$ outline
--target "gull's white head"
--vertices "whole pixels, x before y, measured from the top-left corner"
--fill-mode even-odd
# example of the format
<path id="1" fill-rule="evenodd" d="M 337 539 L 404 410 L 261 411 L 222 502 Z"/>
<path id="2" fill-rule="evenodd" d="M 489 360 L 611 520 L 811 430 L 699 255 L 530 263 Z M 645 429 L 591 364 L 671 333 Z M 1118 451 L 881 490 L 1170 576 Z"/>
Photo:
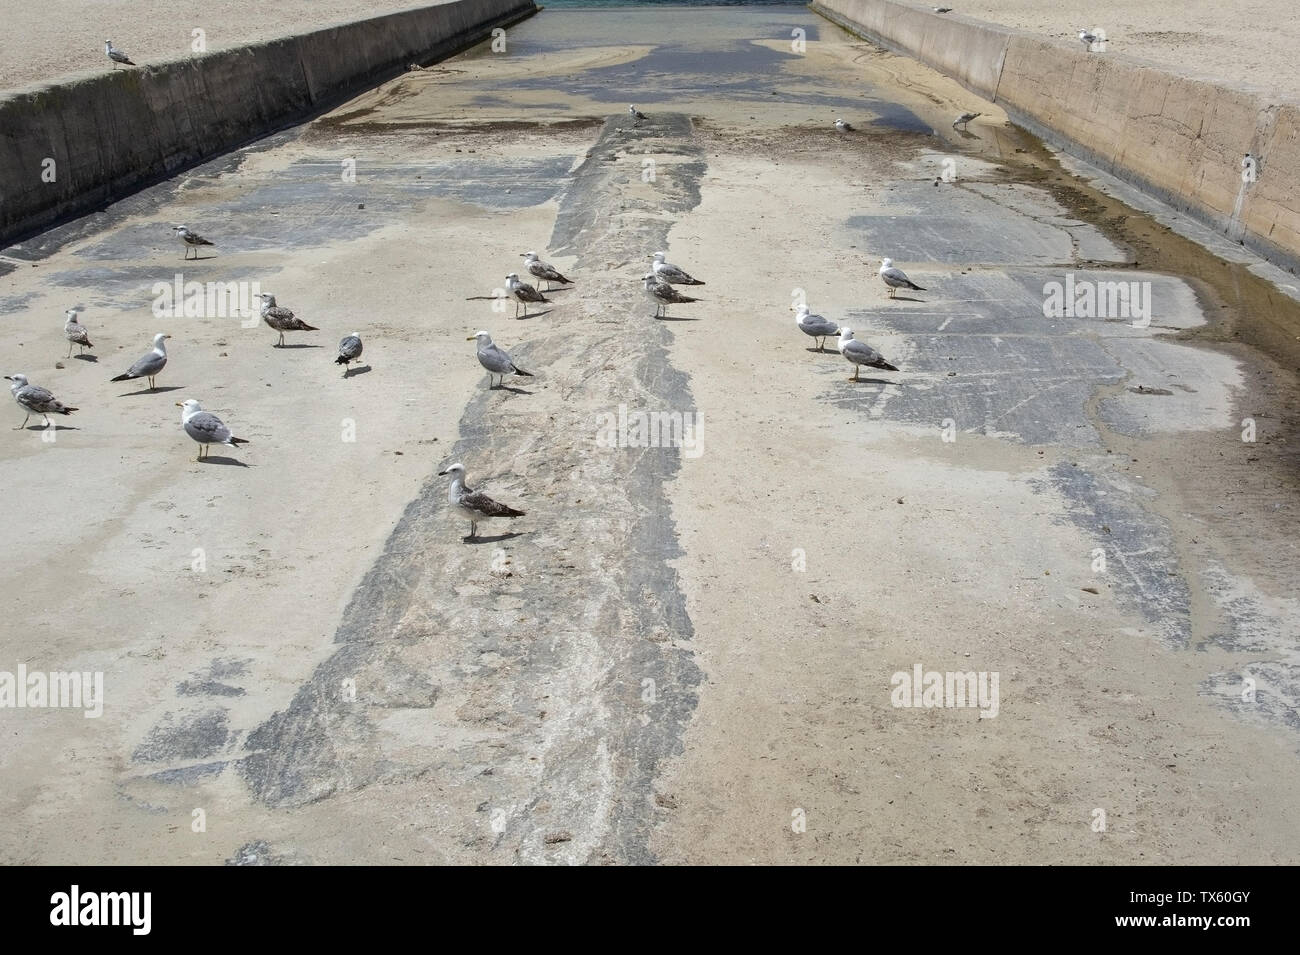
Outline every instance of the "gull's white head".
<path id="1" fill-rule="evenodd" d="M 529 251 L 529 252 L 522 254 L 526 261 L 532 261 L 538 259 L 538 254 L 534 251 Z"/>
<path id="2" fill-rule="evenodd" d="M 199 402 L 194 399 L 188 399 L 183 402 L 178 403 L 178 406 L 182 408 L 182 412 L 181 417 L 183 422 L 202 410 Z"/>
<path id="3" fill-rule="evenodd" d="M 454 463 L 438 474 L 444 476 L 448 475 L 452 476 L 453 480 L 458 479 L 464 480 L 465 469 L 464 465 L 460 463 Z"/>
<path id="4" fill-rule="evenodd" d="M 635 113 L 636 109 L 635 105 L 634 105 L 629 104 L 628 109 L 629 113 Z"/>
<path id="5" fill-rule="evenodd" d="M 76 322 L 78 311 L 76 307 L 65 310 L 65 315 L 69 322 Z"/>
<path id="6" fill-rule="evenodd" d="M 666 255 L 664 252 L 661 251 L 653 253 L 653 259 L 655 263 L 662 263 L 665 261 Z"/>
<path id="7" fill-rule="evenodd" d="M 106 51 L 111 50 L 112 46 L 111 40 L 105 39 L 105 45 Z"/>
<path id="8" fill-rule="evenodd" d="M 171 337 L 169 334 L 160 333 L 155 335 L 153 340 L 154 348 L 160 350 L 164 348 L 163 342 Z"/>
<path id="9" fill-rule="evenodd" d="M 466 340 L 476 340 L 481 344 L 491 344 L 491 335 L 485 330 L 480 330 Z"/>
<path id="10" fill-rule="evenodd" d="M 506 277 L 507 284 L 518 280 L 518 273 L 509 273 Z"/>
<path id="11" fill-rule="evenodd" d="M 883 258 L 881 261 L 881 269 L 887 269 L 893 267 L 893 262 L 891 258 Z"/>
<path id="12" fill-rule="evenodd" d="M 646 273 L 643 277 L 643 279 L 648 285 L 656 281 L 655 277 L 653 273 Z"/>
<path id="13" fill-rule="evenodd" d="M 840 337 L 841 341 L 845 341 L 852 340 L 854 336 L 852 329 L 846 326 L 842 326 L 840 330 Z"/>
<path id="14" fill-rule="evenodd" d="M 173 227 L 173 231 L 179 234 L 183 235 L 189 232 L 186 226 L 182 225 L 178 225 Z"/>
<path id="15" fill-rule="evenodd" d="M 11 391 L 16 391 L 28 384 L 28 380 L 25 375 L 19 374 L 3 376 L 8 380 L 12 381 L 14 383 L 11 387 Z"/>
<path id="16" fill-rule="evenodd" d="M 796 312 L 796 321 L 798 321 L 805 317 L 809 314 L 810 310 L 808 305 L 802 303 L 791 307 Z"/>

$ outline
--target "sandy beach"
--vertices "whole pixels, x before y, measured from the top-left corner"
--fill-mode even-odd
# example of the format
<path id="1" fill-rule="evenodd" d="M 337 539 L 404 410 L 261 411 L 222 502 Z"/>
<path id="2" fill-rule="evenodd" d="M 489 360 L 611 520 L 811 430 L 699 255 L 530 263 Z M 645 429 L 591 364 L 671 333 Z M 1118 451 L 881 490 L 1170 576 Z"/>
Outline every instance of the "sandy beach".
<path id="1" fill-rule="evenodd" d="M 107 698 L 99 720 L 68 709 L 25 709 L 0 739 L 0 854 L 13 863 L 803 863 L 1264 864 L 1300 862 L 1300 767 L 1293 713 L 1299 650 L 1296 362 L 1256 349 L 1243 329 L 1269 292 L 1238 263 L 1223 263 L 1072 177 L 993 108 L 963 132 L 950 125 L 971 94 L 912 60 L 875 50 L 803 10 L 695 11 L 692 30 L 635 44 L 657 25 L 645 12 L 544 13 L 513 28 L 510 56 L 478 50 L 394 80 L 317 119 L 203 165 L 51 234 L 0 278 L 0 356 L 80 410 L 56 431 L 0 430 L 0 475 L 23 499 L 0 528 L 0 586 L 18 598 L 0 637 L 0 667 L 104 672 Z M 152 314 L 155 282 L 256 282 L 321 331 L 292 333 L 284 350 L 266 326 L 217 315 Z M 1151 322 L 1045 313 L 1044 286 L 1074 280 L 1146 282 Z M 899 706 L 890 681 L 916 667 L 1001 676 L 996 716 L 963 705 Z M 467 543 L 438 472 L 459 459 L 485 492 L 528 513 Z M 879 348 L 900 370 L 854 369 L 796 329 L 790 307 L 801 299 Z M 521 320 L 497 292 L 530 248 L 577 282 Z M 600 436 L 600 421 L 631 411 L 691 415 L 699 445 Z M 639 283 L 656 248 L 707 282 L 657 321 Z M 251 442 L 199 464 L 175 404 L 193 396 Z M 485 328 L 533 374 L 492 391 L 467 337 Z M 173 336 L 158 391 L 111 381 L 161 330 Z M 95 355 L 66 358 L 62 311 L 78 303 Z M 366 342 L 364 367 L 345 379 L 332 361 L 339 338 L 356 330 Z M 876 271 L 887 253 L 922 287 L 889 299 Z M 183 221 L 217 242 L 189 263 L 168 228 Z M 1300 334 L 1295 306 L 1268 304 L 1290 341 Z M 635 94 L 648 119 L 633 125 L 624 111 Z M 816 41 L 791 52 L 792 22 Z M 1243 677 L 1259 682 L 1259 704 L 1242 699 Z"/>
<path id="2" fill-rule="evenodd" d="M 164 0 L 49 0 L 40 4 L 16 0 L 0 0 L 0 18 L 7 26 L 0 34 L 0 90 L 108 68 L 102 45 L 107 37 L 141 63 L 190 56 L 194 29 L 202 29 L 210 51 L 358 18 L 357 5 L 339 0 L 238 0 L 192 9 Z M 1075 43 L 1079 29 L 1102 27 L 1108 34 L 1110 51 L 1145 59 L 1169 69 L 1270 91 L 1293 100 L 1300 99 L 1300 79 L 1291 71 L 1276 68 L 1300 51 L 1300 23 L 1289 0 L 1247 0 L 1231 5 L 1231 15 L 1215 0 L 1097 0 L 1093 2 L 1038 0 L 973 0 L 955 5 L 955 13 Z M 430 0 L 385 0 L 364 10 L 365 17 L 430 4 Z"/>

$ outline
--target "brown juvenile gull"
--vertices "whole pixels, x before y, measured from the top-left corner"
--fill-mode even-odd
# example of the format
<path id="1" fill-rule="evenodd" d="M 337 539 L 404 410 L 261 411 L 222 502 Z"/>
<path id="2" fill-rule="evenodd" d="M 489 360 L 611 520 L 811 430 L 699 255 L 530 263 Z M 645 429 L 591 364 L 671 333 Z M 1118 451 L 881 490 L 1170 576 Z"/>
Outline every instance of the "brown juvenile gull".
<path id="1" fill-rule="evenodd" d="M 150 391 L 155 389 L 155 376 L 166 366 L 167 358 L 164 342 L 170 335 L 160 333 L 154 336 L 152 350 L 140 358 L 123 374 L 110 379 L 114 382 L 142 378 L 148 379 Z"/>
<path id="2" fill-rule="evenodd" d="M 566 284 L 574 284 L 552 266 L 539 260 L 536 251 L 532 251 L 523 254 L 525 267 L 531 275 L 547 282 L 547 288 L 543 291 L 549 291 L 552 282 L 558 282 Z"/>
<path id="3" fill-rule="evenodd" d="M 343 377 L 347 377 L 350 371 L 349 364 L 360 359 L 363 349 L 362 342 L 358 332 L 353 332 L 341 340 L 339 346 L 339 353 L 335 363 L 344 365 L 345 369 Z"/>
<path id="4" fill-rule="evenodd" d="M 113 47 L 111 40 L 105 40 L 105 52 L 114 65 L 114 70 L 118 64 L 136 66 L 124 51 L 118 50 Z"/>
<path id="5" fill-rule="evenodd" d="M 665 252 L 657 252 L 653 254 L 652 270 L 657 280 L 672 285 L 703 285 L 707 283 L 696 279 L 677 266 L 665 261 Z"/>
<path id="6" fill-rule="evenodd" d="M 448 494 L 449 505 L 463 517 L 469 519 L 471 523 L 470 534 L 463 540 L 470 541 L 477 537 L 477 522 L 487 518 L 525 516 L 525 512 L 508 507 L 493 500 L 481 492 L 475 492 L 466 485 L 466 473 L 463 464 L 457 463 L 438 473 L 440 476 L 451 475 L 451 481 Z"/>
<path id="7" fill-rule="evenodd" d="M 655 317 L 660 317 L 661 313 L 666 317 L 666 305 L 671 304 L 677 304 L 699 302 L 699 299 L 683 295 L 675 290 L 672 286 L 664 282 L 658 281 L 651 272 L 643 276 L 645 294 L 656 306 Z"/>
<path id="8" fill-rule="evenodd" d="M 79 409 L 65 405 L 54 397 L 52 393 L 45 388 L 29 384 L 26 376 L 19 374 L 3 376 L 12 382 L 11 391 L 15 401 L 26 411 L 24 422 L 14 430 L 20 430 L 26 427 L 32 413 L 43 415 L 47 429 L 51 425 L 49 414 L 61 414 L 66 416 Z"/>
<path id="9" fill-rule="evenodd" d="M 546 297 L 533 286 L 520 281 L 517 273 L 511 273 L 506 276 L 506 289 L 517 301 L 515 318 L 519 318 L 519 302 L 524 304 L 524 318 L 528 318 L 528 303 L 551 303 Z"/>
<path id="10" fill-rule="evenodd" d="M 839 334 L 838 349 L 843 356 L 855 365 L 855 372 L 852 381 L 859 381 L 858 374 L 862 365 L 878 368 L 883 370 L 896 371 L 900 369 L 886 361 L 880 353 L 865 343 L 854 339 L 852 328 L 842 327 Z"/>
<path id="11" fill-rule="evenodd" d="M 816 340 L 818 351 L 824 351 L 824 342 L 826 338 L 839 335 L 840 331 L 839 326 L 820 315 L 810 313 L 807 304 L 801 304 L 796 307 L 796 324 L 803 332 Z"/>
<path id="12" fill-rule="evenodd" d="M 173 227 L 178 239 L 185 247 L 185 254 L 184 258 L 188 259 L 190 250 L 194 251 L 196 261 L 199 257 L 199 246 L 211 246 L 215 247 L 213 242 L 190 230 L 184 224 Z"/>
<path id="13" fill-rule="evenodd" d="M 279 339 L 278 344 L 272 347 L 283 347 L 285 343 L 283 334 L 287 331 L 314 331 L 320 329 L 309 325 L 296 317 L 293 311 L 277 305 L 275 295 L 268 293 L 259 293 L 262 300 L 261 316 L 265 323 L 274 330 L 279 331 Z"/>
<path id="14" fill-rule="evenodd" d="M 504 385 L 504 376 L 511 374 L 521 376 L 532 377 L 532 373 L 523 370 L 517 367 L 508 353 L 493 342 L 489 333 L 482 330 L 466 340 L 477 341 L 477 357 L 481 365 L 490 372 L 490 388 L 496 388 Z M 496 376 L 500 376 L 501 380 L 499 384 L 492 384 L 491 379 Z"/>
<path id="15" fill-rule="evenodd" d="M 902 270 L 893 267 L 891 258 L 883 258 L 879 273 L 882 280 L 889 289 L 889 297 L 894 297 L 897 289 L 902 288 L 920 291 L 927 290 L 913 283 Z"/>
<path id="16" fill-rule="evenodd" d="M 233 448 L 240 444 L 250 443 L 245 439 L 234 437 L 229 429 L 216 415 L 202 410 L 197 400 L 190 399 L 176 405 L 182 408 L 181 422 L 186 433 L 200 445 L 197 460 L 202 460 L 205 456 L 205 450 L 210 451 L 210 444 L 222 444 Z"/>
<path id="17" fill-rule="evenodd" d="M 79 354 L 84 354 L 85 348 L 94 348 L 89 338 L 87 329 L 79 323 L 76 308 L 71 308 L 65 311 L 65 335 L 70 344 L 67 357 L 71 357 L 72 345 L 78 345 L 81 349 Z"/>

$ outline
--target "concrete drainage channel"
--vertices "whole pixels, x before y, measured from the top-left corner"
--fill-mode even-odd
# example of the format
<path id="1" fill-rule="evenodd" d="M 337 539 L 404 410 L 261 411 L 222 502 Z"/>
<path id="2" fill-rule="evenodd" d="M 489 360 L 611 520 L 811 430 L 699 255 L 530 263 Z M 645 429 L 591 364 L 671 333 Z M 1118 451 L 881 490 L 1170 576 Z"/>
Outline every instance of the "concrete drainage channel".
<path id="1" fill-rule="evenodd" d="M 446 58 L 488 37 L 492 29 L 511 25 L 537 12 L 534 0 L 453 0 L 447 3 L 396 13 L 178 61 L 104 73 L 99 76 L 12 94 L 0 101 L 0 183 L 8 186 L 0 196 L 0 247 L 101 206 L 250 141 L 323 112 L 417 64 L 422 66 Z"/>
<path id="2" fill-rule="evenodd" d="M 1300 165 L 1300 104 L 1275 102 L 1261 95 L 1152 68 L 1117 54 L 1095 55 L 1028 34 L 954 14 L 941 15 L 891 0 L 814 0 L 812 10 L 849 31 L 893 51 L 911 56 L 957 80 L 966 88 L 1001 107 L 1017 123 L 1047 142 L 1140 189 L 1291 272 L 1300 267 L 1300 222 L 1294 177 L 1261 174 L 1256 182 L 1243 175 L 1243 156 L 1267 156 L 1271 169 L 1290 170 Z"/>

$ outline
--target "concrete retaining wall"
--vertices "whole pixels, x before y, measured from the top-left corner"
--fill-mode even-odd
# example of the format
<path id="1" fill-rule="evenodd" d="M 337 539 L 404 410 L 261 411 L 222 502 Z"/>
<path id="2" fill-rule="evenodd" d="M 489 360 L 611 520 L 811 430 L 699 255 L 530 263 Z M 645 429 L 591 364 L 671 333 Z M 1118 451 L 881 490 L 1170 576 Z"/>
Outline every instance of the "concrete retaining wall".
<path id="1" fill-rule="evenodd" d="M 1138 187 L 1207 224 L 1293 272 L 1300 269 L 1300 185 L 1291 172 L 1300 169 L 1300 104 L 1280 103 L 1253 92 L 1175 74 L 1121 55 L 1065 47 L 1023 32 L 889 0 L 815 0 L 814 11 L 893 51 L 905 53 L 955 78 L 973 92 L 1000 105 L 1013 120 L 1052 144 Z M 1256 182 L 1243 182 L 1241 160 L 1247 152 L 1260 159 Z"/>
<path id="2" fill-rule="evenodd" d="M 537 10 L 533 0 L 457 0 L 183 60 L 133 69 L 106 70 L 102 75 L 23 91 L 0 99 L 0 246 L 101 205 L 190 166 L 331 107 L 404 71 L 412 61 L 425 64 L 451 55 L 489 35 L 491 28 L 519 20 Z M 53 160 L 54 182 L 41 179 L 49 158 Z"/>

